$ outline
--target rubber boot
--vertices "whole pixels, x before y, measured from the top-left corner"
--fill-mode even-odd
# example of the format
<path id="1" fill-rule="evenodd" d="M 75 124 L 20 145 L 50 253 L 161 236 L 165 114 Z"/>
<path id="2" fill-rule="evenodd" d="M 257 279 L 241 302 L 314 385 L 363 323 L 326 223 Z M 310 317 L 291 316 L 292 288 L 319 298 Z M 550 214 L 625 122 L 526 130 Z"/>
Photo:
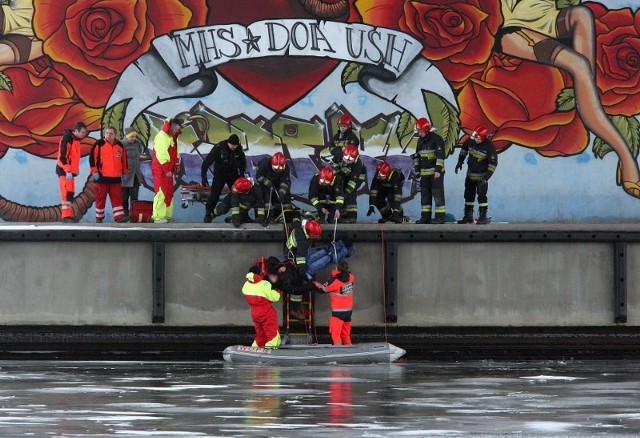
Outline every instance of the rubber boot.
<path id="1" fill-rule="evenodd" d="M 391 220 L 391 218 L 392 214 L 390 210 L 386 210 L 382 215 L 381 219 L 378 220 L 378 223 L 385 223 Z"/>
<path id="2" fill-rule="evenodd" d="M 445 222 L 445 212 L 437 212 L 436 214 L 435 212 L 435 217 L 433 223 L 436 224 L 444 224 Z"/>
<path id="3" fill-rule="evenodd" d="M 417 221 L 415 222 L 418 224 L 430 224 L 431 222 L 431 217 L 430 213 L 424 214 L 426 213 L 422 213 L 421 218 Z"/>
<path id="4" fill-rule="evenodd" d="M 473 223 L 473 207 L 465 207 L 464 214 L 463 218 L 457 222 L 459 223 L 457 224 L 464 224 Z"/>
<path id="5" fill-rule="evenodd" d="M 211 223 L 213 220 L 215 216 L 215 214 L 214 213 L 210 211 L 206 211 L 205 214 L 203 222 L 206 223 Z"/>
<path id="6" fill-rule="evenodd" d="M 487 217 L 487 208 L 485 207 L 481 207 L 479 211 L 480 214 L 476 224 L 481 225 L 487 224 L 489 223 L 489 219 Z"/>

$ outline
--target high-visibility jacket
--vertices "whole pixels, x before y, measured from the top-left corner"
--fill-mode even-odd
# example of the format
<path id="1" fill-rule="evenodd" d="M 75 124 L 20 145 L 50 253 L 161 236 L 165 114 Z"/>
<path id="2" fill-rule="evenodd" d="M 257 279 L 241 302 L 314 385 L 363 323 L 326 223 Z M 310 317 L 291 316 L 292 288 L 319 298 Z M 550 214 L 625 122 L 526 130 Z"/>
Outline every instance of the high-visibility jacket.
<path id="1" fill-rule="evenodd" d="M 171 136 L 162 129 L 154 138 L 154 142 L 152 158 L 152 171 L 164 174 L 168 172 L 175 172 L 178 164 L 179 163 L 177 151 L 177 139 Z"/>
<path id="2" fill-rule="evenodd" d="M 472 181 L 478 181 L 484 179 L 488 179 L 495 171 L 498 164 L 498 159 L 496 149 L 492 141 L 488 139 L 478 144 L 473 139 L 468 139 L 461 148 L 458 160 L 458 164 L 462 164 L 467 158 L 467 177 Z"/>
<path id="3" fill-rule="evenodd" d="M 128 174 L 127 156 L 123 145 L 117 140 L 112 144 L 103 139 L 95 143 L 91 151 L 89 159 L 92 174 L 98 172 L 100 176 L 97 182 L 104 183 L 120 183 L 123 174 Z"/>
<path id="4" fill-rule="evenodd" d="M 342 272 L 334 268 L 331 273 L 331 277 L 328 281 L 324 283 L 324 291 L 330 294 L 330 301 L 332 312 L 350 312 L 353 308 L 353 297 L 355 278 L 353 274 L 349 272 Z"/>
<path id="5" fill-rule="evenodd" d="M 56 165 L 56 174 L 62 176 L 69 172 L 76 176 L 78 175 L 80 162 L 81 152 L 80 147 L 81 149 L 80 141 L 74 137 L 73 133 L 69 130 L 65 130 L 60 140 Z"/>
<path id="6" fill-rule="evenodd" d="M 259 275 L 250 272 L 246 276 L 247 280 L 243 286 L 242 292 L 247 302 L 252 306 L 267 306 L 271 308 L 273 302 L 279 301 L 280 297 L 280 292 L 276 289 L 273 286 L 269 281 L 265 280 Z"/>
<path id="7" fill-rule="evenodd" d="M 422 176 L 430 177 L 437 173 L 444 174 L 445 147 L 444 142 L 441 136 L 434 132 L 430 132 L 424 137 L 419 137 L 414 158 L 414 171 Z"/>

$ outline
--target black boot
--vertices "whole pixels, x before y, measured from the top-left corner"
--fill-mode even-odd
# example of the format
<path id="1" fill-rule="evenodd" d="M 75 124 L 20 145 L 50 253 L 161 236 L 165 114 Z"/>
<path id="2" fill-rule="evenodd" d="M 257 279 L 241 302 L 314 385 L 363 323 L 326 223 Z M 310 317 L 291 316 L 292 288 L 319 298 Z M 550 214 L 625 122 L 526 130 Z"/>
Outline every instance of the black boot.
<path id="1" fill-rule="evenodd" d="M 415 222 L 418 224 L 430 224 L 431 222 L 431 214 L 429 213 L 422 213 L 421 218 L 417 221 Z"/>
<path id="2" fill-rule="evenodd" d="M 206 211 L 204 218 L 204 223 L 211 223 L 213 220 L 215 216 L 215 214 L 214 213 L 210 211 Z"/>
<path id="3" fill-rule="evenodd" d="M 457 224 L 462 224 L 473 223 L 473 207 L 465 207 L 464 214 L 463 218 L 457 222 L 459 223 Z"/>
<path id="4" fill-rule="evenodd" d="M 489 222 L 489 220 L 487 216 L 487 207 L 481 207 L 479 210 L 479 215 L 480 213 L 478 220 L 476 224 L 482 225 L 490 223 Z"/>
<path id="5" fill-rule="evenodd" d="M 435 212 L 435 217 L 433 223 L 436 224 L 444 224 L 445 222 L 445 212 L 437 212 L 436 214 Z"/>

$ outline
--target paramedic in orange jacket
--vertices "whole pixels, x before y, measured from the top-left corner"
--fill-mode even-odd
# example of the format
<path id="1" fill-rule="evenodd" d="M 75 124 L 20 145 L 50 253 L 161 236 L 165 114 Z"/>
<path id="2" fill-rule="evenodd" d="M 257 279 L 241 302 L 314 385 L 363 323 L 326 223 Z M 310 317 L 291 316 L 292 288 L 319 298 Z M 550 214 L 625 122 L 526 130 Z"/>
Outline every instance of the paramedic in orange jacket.
<path id="1" fill-rule="evenodd" d="M 81 155 L 80 146 L 80 141 L 86 137 L 88 132 L 87 127 L 84 123 L 78 122 L 74 127 L 73 131 L 65 130 L 59 144 L 56 166 L 56 173 L 58 177 L 61 196 L 61 214 L 63 222 L 79 222 L 74 216 L 72 208 L 72 204 L 75 194 L 75 183 L 74 178 L 78 175 Z"/>
<path id="2" fill-rule="evenodd" d="M 165 120 L 162 128 L 155 137 L 152 155 L 152 170 L 154 182 L 154 197 L 152 218 L 155 223 L 166 223 L 172 220 L 173 212 L 174 176 L 179 169 L 179 163 L 177 143 L 177 137 L 182 133 L 181 128 L 184 120 L 177 118 Z"/>
<path id="3" fill-rule="evenodd" d="M 313 284 L 322 292 L 330 293 L 330 301 L 332 312 L 329 324 L 329 330 L 332 340 L 332 345 L 351 345 L 351 321 L 353 305 L 353 285 L 355 281 L 355 277 L 349 270 L 348 263 L 344 260 L 340 260 L 337 265 L 337 269 L 332 270 L 330 279 L 322 285 L 317 281 Z"/>
<path id="4" fill-rule="evenodd" d="M 281 293 L 272 286 L 278 280 L 277 273 L 270 274 L 267 265 L 266 260 L 263 258 L 250 268 L 249 272 L 246 276 L 247 280 L 242 289 L 243 294 L 251 309 L 251 315 L 256 332 L 256 336 L 252 346 L 264 348 L 278 348 L 281 343 L 281 339 L 279 331 L 278 315 L 272 303 L 279 301 Z"/>
<path id="5" fill-rule="evenodd" d="M 110 198 L 113 214 L 114 222 L 123 222 L 128 220 L 124 211 L 121 184 L 122 176 L 128 174 L 127 163 L 127 157 L 123 146 L 120 141 L 116 139 L 116 131 L 114 127 L 110 126 L 104 129 L 103 139 L 97 141 L 92 148 L 89 159 L 92 176 L 94 183 L 95 203 L 96 223 L 103 223 L 105 216 L 105 211 L 107 196 Z"/>

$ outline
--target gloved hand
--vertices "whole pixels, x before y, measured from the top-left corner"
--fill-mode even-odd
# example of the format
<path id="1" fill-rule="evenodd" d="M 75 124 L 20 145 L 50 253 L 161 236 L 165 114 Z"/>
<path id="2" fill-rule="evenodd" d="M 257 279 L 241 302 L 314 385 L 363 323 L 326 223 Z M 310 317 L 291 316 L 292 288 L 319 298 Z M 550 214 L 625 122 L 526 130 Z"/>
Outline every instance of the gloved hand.
<path id="1" fill-rule="evenodd" d="M 266 228 L 267 227 L 270 225 L 269 220 L 266 216 L 260 219 L 260 221 L 261 225 Z"/>
<path id="2" fill-rule="evenodd" d="M 208 187 L 209 186 L 208 182 L 206 178 L 203 178 L 201 181 L 201 185 L 204 187 Z"/>
<path id="3" fill-rule="evenodd" d="M 488 181 L 491 177 L 493 173 L 491 172 L 487 172 L 486 174 L 485 172 L 484 179 L 486 181 Z"/>
<path id="4" fill-rule="evenodd" d="M 278 193 L 278 196 L 281 202 L 282 202 L 282 201 L 286 195 L 286 191 L 284 190 L 280 190 L 276 193 Z"/>
<path id="5" fill-rule="evenodd" d="M 318 288 L 318 292 L 324 292 L 322 284 L 316 280 L 312 281 L 312 283 L 317 290 Z"/>
<path id="6" fill-rule="evenodd" d="M 455 168 L 455 173 L 457 174 L 459 170 L 462 170 L 463 164 L 463 162 L 458 162 Z"/>
<path id="7" fill-rule="evenodd" d="M 73 174 L 71 172 L 67 172 L 66 175 L 66 180 L 70 181 L 73 180 Z"/>
<path id="8" fill-rule="evenodd" d="M 402 223 L 402 217 L 399 211 L 394 211 L 391 216 L 391 221 L 395 223 Z"/>
<path id="9" fill-rule="evenodd" d="M 94 172 L 92 175 L 92 177 L 94 181 L 98 181 L 100 178 L 100 173 L 98 172 Z"/>
<path id="10" fill-rule="evenodd" d="M 375 211 L 375 207 L 373 206 L 369 206 L 369 208 L 367 212 L 366 216 L 371 216 Z"/>
<path id="11" fill-rule="evenodd" d="M 232 218 L 232 223 L 235 228 L 239 228 L 241 225 L 241 221 L 239 216 L 238 215 L 234 215 Z"/>

